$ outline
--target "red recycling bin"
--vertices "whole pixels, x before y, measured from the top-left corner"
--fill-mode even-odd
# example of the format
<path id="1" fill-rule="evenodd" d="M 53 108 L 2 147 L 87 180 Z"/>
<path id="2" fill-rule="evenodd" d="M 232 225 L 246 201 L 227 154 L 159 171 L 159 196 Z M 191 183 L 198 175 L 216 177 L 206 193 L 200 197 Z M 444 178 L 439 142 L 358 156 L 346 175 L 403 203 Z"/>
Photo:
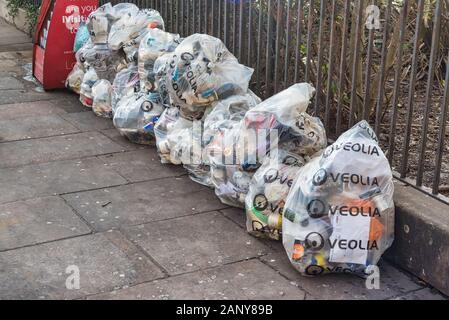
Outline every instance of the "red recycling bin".
<path id="1" fill-rule="evenodd" d="M 41 5 L 40 14 L 38 18 L 34 39 L 33 54 L 33 74 L 43 86 L 44 90 L 64 88 L 66 79 L 73 67 L 76 61 L 73 49 L 74 41 L 77 30 L 81 22 L 85 21 L 91 12 L 97 8 L 98 4 L 98 0 L 44 0 Z"/>

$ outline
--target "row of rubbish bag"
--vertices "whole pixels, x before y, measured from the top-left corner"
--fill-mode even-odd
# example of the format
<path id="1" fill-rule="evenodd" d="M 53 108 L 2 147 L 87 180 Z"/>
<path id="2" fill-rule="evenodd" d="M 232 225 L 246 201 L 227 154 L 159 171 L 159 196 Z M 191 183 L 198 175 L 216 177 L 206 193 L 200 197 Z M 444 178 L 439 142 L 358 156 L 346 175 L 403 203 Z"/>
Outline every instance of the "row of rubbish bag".
<path id="1" fill-rule="evenodd" d="M 164 21 L 157 11 L 150 9 L 141 10 L 133 4 L 122 3 L 112 6 L 109 2 L 92 12 L 86 24 L 81 25 L 76 35 L 74 47 L 77 62 L 67 79 L 66 86 L 80 95 L 80 102 L 99 116 L 112 118 L 115 126 L 123 136 L 136 143 L 156 145 L 161 162 L 184 166 L 193 180 L 214 189 L 217 196 L 225 204 L 246 209 L 247 231 L 257 237 L 282 240 L 291 263 L 301 274 L 310 275 L 337 272 L 367 274 L 367 267 L 376 265 L 387 248 L 391 246 L 394 236 L 394 213 L 392 173 L 388 161 L 379 146 L 376 135 L 365 120 L 360 122 L 329 146 L 324 127 L 319 118 L 308 115 L 307 109 L 316 89 L 306 83 L 298 83 L 262 102 L 248 87 L 254 70 L 241 64 L 219 39 L 203 34 L 195 34 L 185 38 L 164 31 Z"/>

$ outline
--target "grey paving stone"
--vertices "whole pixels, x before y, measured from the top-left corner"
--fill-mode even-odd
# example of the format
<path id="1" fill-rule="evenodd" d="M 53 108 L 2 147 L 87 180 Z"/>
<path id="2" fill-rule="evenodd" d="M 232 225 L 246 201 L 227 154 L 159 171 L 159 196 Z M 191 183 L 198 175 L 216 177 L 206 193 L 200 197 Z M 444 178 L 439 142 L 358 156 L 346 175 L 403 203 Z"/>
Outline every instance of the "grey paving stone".
<path id="1" fill-rule="evenodd" d="M 62 110 L 68 113 L 72 113 L 85 112 L 92 113 L 92 112 L 91 108 L 88 108 L 82 105 L 79 100 L 79 95 L 78 95 L 74 93 L 71 95 L 65 96 L 61 98 L 48 101 L 53 105 L 57 108 L 57 109 Z"/>
<path id="2" fill-rule="evenodd" d="M 44 100 L 46 101 L 39 101 L 19 103 L 9 104 L 0 105 L 0 118 L 2 121 L 13 120 L 17 120 L 25 118 L 34 117 L 53 115 L 64 113 L 67 113 L 64 110 L 57 108 L 53 105 L 51 101 Z"/>
<path id="3" fill-rule="evenodd" d="M 51 100 L 51 95 L 47 93 L 43 93 L 34 91 L 20 90 L 3 90 L 1 94 L 0 104 L 9 104 L 25 102 L 32 102 L 44 100 Z M 18 71 L 21 72 L 20 68 Z M 14 67 L 17 68 L 19 67 Z"/>
<path id="4" fill-rule="evenodd" d="M 224 215 L 233 221 L 238 225 L 245 230 L 246 230 L 246 216 L 245 209 L 241 208 L 237 208 L 231 207 L 226 209 L 220 210 Z"/>
<path id="5" fill-rule="evenodd" d="M 163 277 L 163 273 L 131 243 L 116 231 L 111 233 L 99 234 L 83 236 L 0 253 L 0 299 L 71 299 L 80 298 L 87 295 L 106 292 L 152 280 Z M 67 290 L 66 281 L 68 277 L 75 274 L 73 269 L 66 269 L 70 266 L 75 266 L 79 268 L 80 282 L 80 289 Z"/>
<path id="6" fill-rule="evenodd" d="M 96 116 L 93 112 L 79 112 L 75 113 L 68 113 L 60 116 L 71 123 L 82 131 L 90 131 L 106 129 L 114 128 L 113 124 L 111 119 L 108 119 Z"/>
<path id="7" fill-rule="evenodd" d="M 279 275 L 268 267 L 264 265 L 258 260 L 250 260 L 207 270 L 208 271 L 201 271 L 154 281 L 129 288 L 89 297 L 89 299 L 114 299 L 118 300 L 135 299 L 147 300 L 162 299 L 166 300 L 171 299 L 189 299 L 207 300 L 212 299 L 217 300 L 240 299 L 245 300 L 262 299 L 279 300 L 283 299 L 296 300 L 300 300 L 304 299 L 304 292 Z"/>
<path id="8" fill-rule="evenodd" d="M 440 293 L 434 289 L 426 288 L 424 288 L 419 290 L 411 292 L 407 294 L 393 298 L 391 299 L 394 300 L 448 300 L 448 298 Z"/>
<path id="9" fill-rule="evenodd" d="M 186 177 L 169 178 L 111 188 L 64 195 L 65 200 L 96 229 L 100 231 L 159 220 L 188 215 L 195 213 L 215 210 L 223 208 L 222 204 L 212 195 L 213 191 L 191 181 Z"/>
<path id="10" fill-rule="evenodd" d="M 60 197 L 47 197 L 16 202 L 0 205 L 0 251 L 10 249 L 76 236 L 86 234 L 91 231 L 88 227 Z"/>
<path id="11" fill-rule="evenodd" d="M 116 152 L 120 152 L 123 148 L 98 132 L 89 132 L 55 137 L 3 143 L 0 149 L 0 168 L 11 167 L 36 163 L 41 163 L 51 161 L 72 159 Z"/>
<path id="12" fill-rule="evenodd" d="M 22 83 L 13 77 L 1 77 L 0 80 L 0 90 L 19 90 L 23 88 L 24 87 Z"/>
<path id="13" fill-rule="evenodd" d="M 243 232 L 240 228 L 217 212 L 206 213 L 169 220 L 150 223 L 143 225 L 125 228 L 124 233 L 147 252 L 162 266 L 171 274 L 178 274 L 215 266 L 259 256 L 267 252 L 267 247 L 255 239 Z"/>
<path id="14" fill-rule="evenodd" d="M 150 147 L 145 145 L 141 145 L 133 143 L 125 137 L 121 135 L 119 131 L 114 128 L 112 129 L 101 130 L 101 133 L 108 137 L 115 142 L 123 147 L 123 150 L 132 150 L 145 149 L 149 149 Z"/>
<path id="15" fill-rule="evenodd" d="M 186 173 L 182 166 L 178 166 L 167 164 L 161 164 L 156 150 L 152 148 L 147 148 L 141 150 L 112 154 L 100 157 L 101 160 L 107 165 L 117 171 L 128 180 L 134 182 L 170 177 L 185 175 Z"/>
<path id="16" fill-rule="evenodd" d="M 260 259 L 279 272 L 284 276 L 297 284 L 308 293 L 307 298 L 329 300 L 369 300 L 386 299 L 397 295 L 419 289 L 421 286 L 416 283 L 403 273 L 384 261 L 380 265 L 380 289 L 376 290 L 368 290 L 365 285 L 365 280 L 357 276 L 346 274 L 329 274 L 317 277 L 306 277 L 301 275 L 292 267 L 283 247 L 281 243 L 276 243 L 277 249 Z"/>
<path id="17" fill-rule="evenodd" d="M 57 115 L 35 116 L 30 115 L 30 117 L 13 120 L 0 120 L 0 142 L 44 137 L 74 133 L 79 132 L 77 128 Z"/>
<path id="18" fill-rule="evenodd" d="M 126 183 L 126 180 L 114 171 L 103 165 L 103 163 L 96 158 L 88 158 L 81 160 L 73 160 L 52 162 L 48 163 L 31 165 L 15 168 L 10 168 L 0 169 L 0 203 L 33 198 L 43 196 L 107 187 Z"/>

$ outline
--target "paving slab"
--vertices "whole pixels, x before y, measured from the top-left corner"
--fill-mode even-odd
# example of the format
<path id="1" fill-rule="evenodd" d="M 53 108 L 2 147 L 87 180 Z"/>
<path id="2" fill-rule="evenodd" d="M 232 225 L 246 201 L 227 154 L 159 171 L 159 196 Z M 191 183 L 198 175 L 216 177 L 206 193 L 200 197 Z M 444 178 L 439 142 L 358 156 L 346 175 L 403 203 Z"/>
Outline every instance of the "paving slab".
<path id="1" fill-rule="evenodd" d="M 150 149 L 151 147 L 147 145 L 142 145 L 133 143 L 128 139 L 120 134 L 120 133 L 117 129 L 113 128 L 113 129 L 100 130 L 100 132 L 115 142 L 123 147 L 123 150 L 133 150 L 146 149 Z"/>
<path id="2" fill-rule="evenodd" d="M 96 116 L 94 112 L 79 112 L 75 113 L 68 113 L 60 116 L 75 126 L 82 131 L 90 131 L 115 128 L 112 122 L 112 119 L 108 119 L 101 117 Z"/>
<path id="3" fill-rule="evenodd" d="M 40 116 L 34 116 L 30 115 L 30 117 L 13 120 L 0 120 L 0 142 L 38 138 L 75 133 L 79 132 L 80 130 L 69 122 L 56 115 Z"/>
<path id="4" fill-rule="evenodd" d="M 371 300 L 386 299 L 392 297 L 422 288 L 422 286 L 414 281 L 404 273 L 395 268 L 385 261 L 382 261 L 380 265 L 380 289 L 367 289 L 365 283 L 366 280 L 354 275 L 346 274 L 329 274 L 316 277 L 306 277 L 299 274 L 292 266 L 281 243 L 280 242 L 274 243 L 277 248 L 271 253 L 259 258 L 265 263 L 273 268 L 288 279 L 296 283 L 304 290 L 308 293 L 307 298 L 325 300 Z"/>
<path id="5" fill-rule="evenodd" d="M 1 77 L 0 80 L 0 90 L 19 90 L 24 88 L 24 85 L 14 77 Z"/>
<path id="6" fill-rule="evenodd" d="M 257 260 L 250 260 L 211 269 L 205 271 L 201 271 L 154 281 L 129 288 L 89 297 L 89 299 L 107 299 L 124 300 L 135 299 L 148 300 L 161 299 L 166 300 L 170 299 L 203 300 L 228 300 L 235 299 L 244 300 L 267 299 L 280 300 L 284 299 L 293 300 L 303 300 L 305 295 L 304 292 L 269 268 Z"/>
<path id="7" fill-rule="evenodd" d="M 0 251 L 66 238 L 87 234 L 91 231 L 90 229 L 60 197 L 46 197 L 24 201 L 21 201 L 0 205 Z"/>
<path id="8" fill-rule="evenodd" d="M 241 230 L 240 228 L 217 212 L 210 212 L 201 214 L 151 223 L 134 227 L 124 228 L 124 234 L 142 248 L 172 275 L 188 272 L 260 256 L 267 252 L 267 247 Z"/>
<path id="9" fill-rule="evenodd" d="M 41 164 L 31 165 L 15 168 L 10 168 L 0 169 L 0 203 L 8 202 L 58 194 L 114 186 L 126 183 L 128 182 L 117 173 L 106 166 L 96 158 L 86 158 L 82 160 L 76 160 L 60 161 Z M 4 146 L 2 143 L 0 149 Z"/>
<path id="10" fill-rule="evenodd" d="M 2 121 L 13 120 L 17 120 L 25 118 L 34 117 L 53 115 L 61 114 L 67 112 L 62 109 L 58 108 L 53 105 L 51 101 L 45 100 L 43 101 L 38 101 L 28 102 L 9 104 L 0 105 L 0 118 Z"/>
<path id="11" fill-rule="evenodd" d="M 448 298 L 443 295 L 436 290 L 436 289 L 425 288 L 423 289 L 417 290 L 406 294 L 404 295 L 393 298 L 390 300 L 447 300 Z"/>
<path id="12" fill-rule="evenodd" d="M 246 230 L 246 214 L 245 209 L 241 208 L 230 207 L 230 208 L 224 209 L 219 211 L 223 213 L 224 217 L 225 216 L 234 222 L 238 225 L 243 229 Z"/>
<path id="13" fill-rule="evenodd" d="M 186 175 L 185 169 L 181 166 L 177 166 L 169 164 L 161 164 L 159 157 L 156 150 L 152 148 L 147 148 L 141 150 L 112 154 L 99 157 L 106 165 L 114 169 L 131 182 L 137 182 L 156 179 Z"/>
<path id="14" fill-rule="evenodd" d="M 88 108 L 82 105 L 79 100 L 79 96 L 74 93 L 72 94 L 58 99 L 50 100 L 49 103 L 53 105 L 57 108 L 66 112 L 63 113 L 77 113 L 79 112 L 92 113 L 92 112 L 91 108 Z"/>
<path id="15" fill-rule="evenodd" d="M 131 243 L 116 231 L 111 233 L 88 235 L 0 253 L 0 299 L 72 299 L 81 298 L 88 295 L 110 291 L 163 277 L 163 273 Z M 74 270 L 67 267 L 79 269 L 80 288 L 67 289 L 66 284 L 67 277 L 76 275 Z"/>
<path id="16" fill-rule="evenodd" d="M 98 132 L 88 132 L 84 133 L 74 134 L 63 136 L 2 143 L 0 150 L 0 168 L 11 167 L 36 163 L 40 163 L 59 160 L 65 160 L 117 152 L 121 151 L 122 147 Z"/>
<path id="17" fill-rule="evenodd" d="M 186 176 L 177 178 L 169 178 L 140 183 L 136 183 L 122 186 L 69 194 L 63 196 L 66 201 L 97 230 L 101 231 L 154 221 L 189 215 L 196 213 L 221 209 L 225 206 L 212 195 L 214 191 L 191 181 Z"/>

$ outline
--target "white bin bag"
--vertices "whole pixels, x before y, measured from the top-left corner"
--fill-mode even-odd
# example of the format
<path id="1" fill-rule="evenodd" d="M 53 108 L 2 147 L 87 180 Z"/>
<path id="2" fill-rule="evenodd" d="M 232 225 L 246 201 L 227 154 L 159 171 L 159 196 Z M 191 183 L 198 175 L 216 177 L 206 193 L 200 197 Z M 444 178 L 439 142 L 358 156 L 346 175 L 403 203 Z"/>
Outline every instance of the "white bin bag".
<path id="1" fill-rule="evenodd" d="M 252 178 L 246 198 L 245 204 L 247 221 L 246 226 L 249 233 L 257 237 L 262 237 L 280 241 L 282 229 L 282 217 L 286 199 L 295 178 L 301 167 L 306 163 L 306 159 L 298 155 L 281 150 L 278 150 L 277 154 L 273 153 L 270 157 L 266 157 L 261 166 L 256 172 Z"/>
<path id="2" fill-rule="evenodd" d="M 393 197 L 394 187 L 390 166 L 378 143 L 377 137 L 366 121 L 362 121 L 345 133 L 332 145 L 326 148 L 322 155 L 316 157 L 300 169 L 287 198 L 284 211 L 282 227 L 284 246 L 292 264 L 303 275 L 315 275 L 334 272 L 359 273 L 363 274 L 367 267 L 377 264 L 382 255 L 392 244 L 394 237 L 394 208 Z"/>

